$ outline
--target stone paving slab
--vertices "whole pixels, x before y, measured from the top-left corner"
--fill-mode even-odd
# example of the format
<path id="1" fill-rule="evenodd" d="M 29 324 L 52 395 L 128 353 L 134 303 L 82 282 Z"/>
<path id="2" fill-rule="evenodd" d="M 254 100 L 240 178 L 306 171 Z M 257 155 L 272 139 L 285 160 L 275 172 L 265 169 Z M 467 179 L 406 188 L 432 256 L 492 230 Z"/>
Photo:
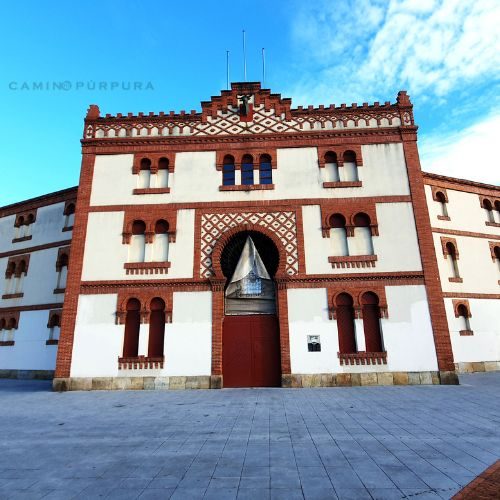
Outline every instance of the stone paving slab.
<path id="1" fill-rule="evenodd" d="M 298 499 L 449 499 L 500 458 L 500 373 L 461 374 L 461 386 L 408 386 L 284 389 L 243 389 L 176 391 L 104 391 L 53 393 L 49 382 L 33 380 L 0 380 L 0 500 L 23 499 L 119 498 L 124 499 Z"/>

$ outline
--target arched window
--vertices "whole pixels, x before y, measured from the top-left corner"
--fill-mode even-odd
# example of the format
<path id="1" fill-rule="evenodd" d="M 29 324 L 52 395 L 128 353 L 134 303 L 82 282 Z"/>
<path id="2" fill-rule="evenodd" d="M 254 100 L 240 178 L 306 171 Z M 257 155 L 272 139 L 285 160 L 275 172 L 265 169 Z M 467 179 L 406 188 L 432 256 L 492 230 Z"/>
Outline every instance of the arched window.
<path id="1" fill-rule="evenodd" d="M 496 222 L 499 223 L 500 223 L 500 201 L 498 200 L 494 203 L 495 208 Z"/>
<path id="2" fill-rule="evenodd" d="M 153 262 L 167 262 L 168 260 L 169 241 L 168 240 L 168 232 L 169 224 L 164 220 L 158 220 L 155 225 L 155 234 L 153 248 Z"/>
<path id="3" fill-rule="evenodd" d="M 26 229 L 24 216 L 19 216 L 16 222 L 15 238 L 21 238 L 25 236 L 25 231 Z"/>
<path id="4" fill-rule="evenodd" d="M 65 219 L 64 228 L 72 227 L 74 224 L 75 204 L 71 203 L 66 206 L 66 207 L 64 211 Z"/>
<path id="5" fill-rule="evenodd" d="M 234 157 L 231 155 L 225 155 L 223 162 L 223 185 L 226 186 L 231 185 L 235 185 L 235 168 Z"/>
<path id="6" fill-rule="evenodd" d="M 143 158 L 140 163 L 140 170 L 138 178 L 138 188 L 150 188 L 151 164 L 151 160 L 147 158 Z"/>
<path id="7" fill-rule="evenodd" d="M 6 326 L 7 333 L 6 334 L 6 340 L 9 341 L 13 341 L 14 339 L 14 335 L 15 331 L 17 328 L 17 322 L 15 318 L 10 318 Z"/>
<path id="8" fill-rule="evenodd" d="M 493 255 L 495 256 L 499 270 L 500 272 L 500 246 L 495 246 L 493 251 Z"/>
<path id="9" fill-rule="evenodd" d="M 346 221 L 344 216 L 340 214 L 335 214 L 330 217 L 330 238 L 332 241 L 332 246 L 333 256 L 348 256 L 349 252 L 347 240 Z"/>
<path id="10" fill-rule="evenodd" d="M 324 161 L 325 159 L 325 165 L 327 181 L 334 182 L 339 182 L 340 179 L 337 156 L 335 152 L 330 152 L 330 151 L 325 154 Z"/>
<path id="11" fill-rule="evenodd" d="M 261 184 L 272 184 L 272 168 L 271 157 L 266 154 L 260 155 L 259 174 L 260 175 L 259 182 Z"/>
<path id="12" fill-rule="evenodd" d="M 23 259 L 17 264 L 15 274 L 16 281 L 15 284 L 15 289 L 14 293 L 19 294 L 17 293 L 22 293 L 23 283 L 24 278 L 26 275 L 26 263 Z"/>
<path id="13" fill-rule="evenodd" d="M 24 236 L 30 236 L 32 233 L 32 229 L 34 221 L 34 215 L 30 213 L 27 217 L 25 223 L 25 229 Z"/>
<path id="14" fill-rule="evenodd" d="M 158 169 L 156 183 L 156 187 L 163 188 L 168 187 L 169 175 L 169 160 L 163 157 L 158 160 Z"/>
<path id="15" fill-rule="evenodd" d="M 5 295 L 7 295 L 11 293 L 13 293 L 13 285 L 15 280 L 15 276 L 16 266 L 15 262 L 10 262 L 7 267 L 6 273 L 5 276 L 5 284 L 4 291 Z"/>
<path id="16" fill-rule="evenodd" d="M 454 244 L 450 242 L 446 243 L 446 250 L 448 255 L 449 269 L 450 274 L 452 278 L 460 278 L 457 260 L 457 252 Z"/>
<path id="17" fill-rule="evenodd" d="M 150 306 L 151 314 L 150 312 L 149 332 L 148 355 L 150 357 L 162 357 L 164 354 L 164 342 L 165 320 L 165 302 L 160 298 L 154 298 L 151 302 Z"/>
<path id="18" fill-rule="evenodd" d="M 372 292 L 366 292 L 361 296 L 362 312 L 365 338 L 366 352 L 383 352 L 382 331 L 381 333 L 379 300 L 378 296 Z"/>
<path id="19" fill-rule="evenodd" d="M 437 201 L 440 205 L 440 215 L 444 217 L 448 217 L 448 215 L 445 195 L 441 192 L 437 192 L 435 196 Z"/>
<path id="20" fill-rule="evenodd" d="M 247 154 L 242 157 L 241 171 L 242 185 L 254 185 L 254 172 L 253 157 Z"/>
<path id="21" fill-rule="evenodd" d="M 371 221 L 369 216 L 364 213 L 359 213 L 354 216 L 353 222 L 355 227 L 354 230 L 354 239 L 352 242 L 353 251 L 350 252 L 351 255 L 373 255 L 374 253 L 371 230 Z M 351 241 L 350 243 L 350 250 L 351 248 Z"/>
<path id="22" fill-rule="evenodd" d="M 356 353 L 357 351 L 355 333 L 354 316 L 353 299 L 348 293 L 342 293 L 337 296 L 335 303 L 336 316 L 339 339 L 339 353 Z"/>
<path id="23" fill-rule="evenodd" d="M 463 332 L 472 332 L 470 324 L 470 319 L 469 321 L 470 314 L 467 307 L 463 304 L 459 304 L 457 308 L 457 311 L 460 323 L 460 331 Z"/>
<path id="24" fill-rule="evenodd" d="M 138 299 L 133 298 L 128 300 L 126 307 L 126 315 L 123 350 L 123 357 L 137 357 L 138 355 L 140 324 L 140 313 L 141 305 Z"/>
<path id="25" fill-rule="evenodd" d="M 0 341 L 4 341 L 8 339 L 6 339 L 7 332 L 6 327 L 6 323 L 5 319 L 1 318 L 0 321 Z"/>
<path id="26" fill-rule="evenodd" d="M 359 181 L 358 172 L 356 158 L 356 154 L 352 151 L 349 150 L 344 152 L 343 157 L 343 173 L 344 173 L 342 181 Z"/>
<path id="27" fill-rule="evenodd" d="M 487 199 L 483 199 L 483 208 L 485 209 L 487 218 L 487 222 L 494 223 L 495 221 L 494 215 L 493 208 L 491 201 Z"/>
<path id="28" fill-rule="evenodd" d="M 146 224 L 141 220 L 135 220 L 132 225 L 132 230 L 131 243 L 129 249 L 129 262 L 144 262 L 145 258 L 145 238 Z"/>
<path id="29" fill-rule="evenodd" d="M 60 318 L 59 314 L 52 314 L 49 321 L 48 325 L 47 325 L 49 329 L 49 340 L 57 340 L 59 339 L 60 327 Z"/>
<path id="30" fill-rule="evenodd" d="M 62 290 L 66 288 L 68 268 L 68 261 L 69 261 L 67 253 L 62 253 L 59 257 L 56 265 L 56 269 L 58 273 L 57 280 L 56 289 Z"/>

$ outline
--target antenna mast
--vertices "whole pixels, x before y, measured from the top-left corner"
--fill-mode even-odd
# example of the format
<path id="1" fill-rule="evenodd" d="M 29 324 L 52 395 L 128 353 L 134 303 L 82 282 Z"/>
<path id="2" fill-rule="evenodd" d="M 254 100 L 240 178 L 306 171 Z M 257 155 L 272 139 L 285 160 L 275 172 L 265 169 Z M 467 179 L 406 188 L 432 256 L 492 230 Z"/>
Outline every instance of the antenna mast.
<path id="1" fill-rule="evenodd" d="M 245 34 L 245 30 L 242 31 L 243 39 L 243 54 L 244 72 L 244 82 L 248 81 L 247 80 L 246 58 L 246 45 Z"/>
<path id="2" fill-rule="evenodd" d="M 264 89 L 265 85 L 265 48 L 262 48 L 262 86 Z"/>

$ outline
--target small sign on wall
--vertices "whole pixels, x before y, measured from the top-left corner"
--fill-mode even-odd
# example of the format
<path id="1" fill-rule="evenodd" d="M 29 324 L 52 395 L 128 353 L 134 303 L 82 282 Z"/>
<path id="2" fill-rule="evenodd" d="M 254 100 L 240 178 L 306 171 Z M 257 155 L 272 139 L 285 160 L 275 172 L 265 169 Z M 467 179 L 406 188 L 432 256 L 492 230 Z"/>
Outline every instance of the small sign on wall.
<path id="1" fill-rule="evenodd" d="M 317 352 L 321 351 L 320 335 L 307 335 L 308 351 L 311 352 Z"/>

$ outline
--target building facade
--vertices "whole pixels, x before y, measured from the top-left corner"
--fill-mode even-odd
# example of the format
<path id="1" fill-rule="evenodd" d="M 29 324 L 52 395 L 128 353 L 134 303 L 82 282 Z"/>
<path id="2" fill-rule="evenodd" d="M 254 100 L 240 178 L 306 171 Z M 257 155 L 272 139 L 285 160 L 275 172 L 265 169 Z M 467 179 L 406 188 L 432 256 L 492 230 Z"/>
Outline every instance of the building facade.
<path id="1" fill-rule="evenodd" d="M 500 192 L 499 187 L 425 173 L 424 180 L 435 249 L 450 335 L 456 367 L 459 371 L 480 371 L 500 369 Z"/>
<path id="2" fill-rule="evenodd" d="M 77 187 L 0 208 L 0 268 L 6 273 L 0 302 L 0 377 L 22 377 L 53 378 L 70 252 L 70 247 L 76 200 Z"/>
<path id="3" fill-rule="evenodd" d="M 499 296 L 499 191 L 496 187 L 421 173 L 417 145 L 417 131 L 408 94 L 399 92 L 396 103 L 291 108 L 291 101 L 260 87 L 259 83 L 233 83 L 231 89 L 202 104 L 202 112 L 101 116 L 97 105 L 90 106 L 84 123 L 83 156 L 54 384 L 56 390 L 100 389 L 209 388 L 257 386 L 289 387 L 400 384 L 457 383 L 457 370 L 488 370 L 500 368 Z M 474 272 L 475 252 L 487 249 L 480 273 Z"/>

